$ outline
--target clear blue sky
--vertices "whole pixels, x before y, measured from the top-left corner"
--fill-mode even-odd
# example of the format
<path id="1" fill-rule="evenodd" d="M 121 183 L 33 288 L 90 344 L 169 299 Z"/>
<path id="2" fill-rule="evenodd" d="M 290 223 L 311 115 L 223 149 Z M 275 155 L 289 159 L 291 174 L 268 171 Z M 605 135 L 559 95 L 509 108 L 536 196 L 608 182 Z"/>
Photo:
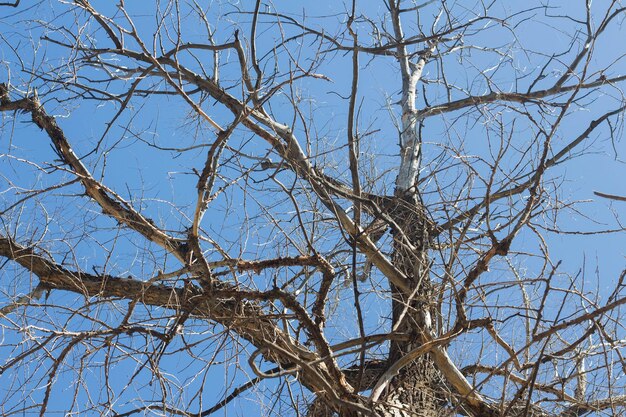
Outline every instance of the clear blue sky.
<path id="1" fill-rule="evenodd" d="M 213 131 L 190 120 L 190 108 L 179 98 L 156 97 L 149 99 L 136 98 L 100 143 L 99 152 L 91 154 L 84 159 L 96 177 L 104 173 L 104 183 L 124 197 L 139 202 L 139 208 L 168 230 L 184 231 L 195 206 L 195 176 L 190 168 L 201 169 Z M 93 101 L 61 101 L 70 93 L 60 90 L 49 93 L 49 84 L 31 78 L 20 66 L 62 64 L 68 52 L 41 39 L 42 34 L 62 39 L 64 32 L 47 30 L 31 19 L 40 19 L 57 28 L 73 21 L 73 15 L 50 10 L 48 3 L 23 2 L 18 9 L 0 8 L 0 83 L 10 79 L 15 88 L 38 88 L 48 111 L 56 116 L 79 156 L 93 150 L 117 108 L 112 104 Z M 161 268 L 173 268 L 176 263 L 146 256 L 146 246 L 131 233 L 121 232 L 99 215 L 74 186 L 41 200 L 43 204 L 29 203 L 21 218 L 17 235 L 59 239 L 49 245 L 56 251 L 64 251 L 62 240 L 72 242 L 71 257 L 63 261 L 88 269 L 107 267 L 114 274 L 144 277 Z M 576 232 L 620 228 L 615 219 L 625 212 L 626 203 L 612 202 L 593 196 L 593 190 L 626 196 L 623 161 L 624 143 L 619 128 L 614 143 L 604 129 L 590 138 L 584 154 L 552 170 L 551 176 L 561 178 L 559 193 L 564 201 L 581 200 L 579 216 L 572 212 L 560 219 L 561 229 Z M 487 93 L 486 78 L 496 81 L 503 90 L 525 89 L 531 79 L 524 79 L 516 86 L 510 81 L 513 70 L 528 74 L 547 62 L 542 53 L 564 52 L 574 29 L 572 22 L 563 17 L 555 28 L 546 26 L 542 10 L 517 28 L 518 41 L 509 52 L 513 58 L 496 71 L 494 55 L 469 50 L 464 60 L 447 62 L 449 81 L 471 87 L 474 94 Z M 324 151 L 329 150 L 327 173 L 347 178 L 347 159 L 343 149 L 351 75 L 349 54 L 331 52 L 314 72 L 323 73 L 333 81 L 308 80 L 295 84 L 301 88 L 305 115 L 315 120 L 319 162 L 324 161 Z M 391 193 L 397 150 L 397 137 L 389 110 L 396 117 L 400 85 L 396 62 L 390 59 L 369 60 L 363 56 L 359 92 L 362 129 L 375 131 L 368 140 L 367 151 L 374 155 L 379 172 L 389 170 L 376 185 L 375 191 Z M 63 172 L 43 173 L 56 157 L 43 133 L 20 117 L 0 131 L 0 208 L 18 199 L 15 187 L 42 188 L 72 177 Z M 568 236 L 545 233 L 553 262 L 563 260 L 563 271 L 575 275 L 582 267 L 591 291 L 597 286 L 601 293 L 611 288 L 624 266 L 624 233 Z M 244 244 L 226 245 L 246 226 L 256 223 L 264 211 L 251 200 L 244 200 L 241 191 L 220 198 L 202 223 L 233 257 L 266 255 L 265 245 L 281 245 L 272 228 L 259 228 L 247 236 Z M 161 369 L 193 387 L 205 386 L 204 409 L 233 388 L 222 385 L 233 376 L 232 348 L 216 359 L 231 364 L 212 368 L 207 374 L 195 375 L 197 364 L 183 353 L 164 358 Z M 435 117 L 426 130 L 424 156 L 426 175 L 448 134 L 463 134 L 468 155 L 488 154 L 480 120 L 468 119 L 451 127 Z M 345 5 L 332 3 L 286 2 L 273 5 L 285 14 L 305 16 L 308 25 L 325 28 L 330 34 L 343 31 Z M 566 118 L 554 146 L 559 149 L 590 122 L 623 99 L 609 88 L 607 93 Z M 619 59 L 624 52 L 623 30 L 618 24 L 603 35 L 591 67 L 616 60 L 609 76 L 624 74 L 626 67 Z M 211 4 L 210 14 L 225 16 L 215 27 L 217 43 L 231 41 L 236 27 L 248 34 L 250 15 L 235 14 L 232 6 Z M 42 317 L 33 309 L 28 323 L 63 326 L 64 320 L 77 327 L 93 325 L 88 321 L 62 314 Z M 140 32 L 151 33 L 154 23 L 151 5 L 128 2 Z M 59 375 L 54 406 L 64 410 L 73 388 L 71 372 Z M 372 316 L 367 327 L 384 327 L 385 304 L 372 295 L 364 297 Z M 271 52 L 277 43 L 279 27 L 261 27 L 258 56 Z M 489 46 L 504 45 L 513 39 L 496 26 L 473 38 Z M 248 134 L 240 134 L 232 144 L 261 159 L 267 150 Z M 549 1 L 553 13 L 579 18 L 583 1 Z M 521 252 L 538 252 L 538 240 L 529 232 L 518 237 L 512 249 Z M 210 339 L 213 331 L 204 324 L 189 325 L 186 342 Z M 160 389 L 146 384 L 148 375 L 142 373 L 127 391 L 128 398 Z M 258 399 L 267 406 L 272 402 L 261 390 L 259 398 L 251 395 L 246 407 L 229 409 L 237 416 L 256 411 Z M 207 38 L 197 20 L 184 25 L 185 41 L 201 41 Z M 355 328 L 339 329 L 342 319 L 353 316 L 351 303 L 345 302 L 338 307 L 337 334 L 356 333 Z M 230 115 L 207 99 L 203 108 L 220 123 L 225 123 Z M 222 83 L 237 82 L 238 75 L 228 63 L 234 59 L 223 56 Z M 375 20 L 386 12 L 376 1 L 356 3 Z M 22 273 L 19 281 L 2 288 L 10 294 L 27 291 L 31 283 Z M 271 110 L 286 123 L 294 117 L 280 98 Z M 123 384 L 137 364 L 125 362 L 113 367 Z M 303 40 L 300 51 L 303 63 L 316 52 L 316 43 Z M 531 3 L 503 2 L 494 8 L 495 13 L 527 7 Z M 146 143 L 167 147 L 198 147 L 186 153 L 156 151 Z M 519 268 L 533 274 L 539 267 L 530 256 L 521 258 Z M 445 99 L 441 90 L 432 87 L 431 105 Z M 525 145 L 525 126 L 517 126 L 516 144 Z M 93 6 L 108 13 L 113 3 L 95 0 Z M 2 283 L 7 282 L 15 271 L 7 268 L 0 271 Z M 74 299 L 62 294 L 53 294 L 49 303 Z M 427 67 L 425 77 L 434 79 L 437 70 L 434 64 Z M 111 258 L 96 241 L 115 247 Z M 249 185 L 263 202 L 263 186 Z M 46 382 L 45 375 L 35 374 L 43 379 L 27 381 L 26 386 Z M 104 375 L 97 373 L 86 378 L 95 385 Z M 502 265 L 496 265 L 490 279 L 498 280 Z M 603 10 L 608 1 L 595 1 L 593 10 Z M 37 162 L 42 169 L 23 163 L 24 158 Z M 103 361 L 103 354 L 91 356 L 91 362 Z M 234 175 L 238 168 L 235 164 L 224 173 Z M 366 38 L 367 27 L 363 22 L 358 27 Z M 256 277 L 261 287 L 269 285 L 262 277 Z M 173 352 L 181 345 L 175 341 L 168 350 Z M 247 379 L 242 373 L 234 379 L 239 383 Z M 203 352 L 207 357 L 218 339 Z M 2 227 L 18 228 L 12 220 Z M 73 193 L 77 195 L 62 200 L 57 197 Z M 15 341 L 16 334 L 6 334 L 7 340 Z M 286 60 L 277 60 L 276 66 L 286 65 Z M 290 34 L 294 29 L 287 26 L 281 28 Z M 554 63 L 554 73 L 564 68 Z M 7 352 L 0 348 L 0 361 Z M 522 48 L 536 51 L 527 55 Z M 98 76 L 87 69 L 83 74 Z M 120 313 L 109 313 L 118 320 Z M 103 233 L 98 227 L 110 228 Z"/>

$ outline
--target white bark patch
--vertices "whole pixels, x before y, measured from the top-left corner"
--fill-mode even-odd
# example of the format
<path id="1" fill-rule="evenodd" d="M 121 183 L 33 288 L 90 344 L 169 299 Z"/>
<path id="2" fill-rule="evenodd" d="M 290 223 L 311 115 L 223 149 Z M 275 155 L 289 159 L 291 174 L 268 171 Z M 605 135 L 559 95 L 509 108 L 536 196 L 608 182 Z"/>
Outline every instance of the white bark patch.
<path id="1" fill-rule="evenodd" d="M 419 139 L 417 129 L 418 121 L 415 108 L 416 94 L 416 87 L 421 76 L 427 60 L 423 56 L 416 65 L 408 78 L 403 84 L 402 111 L 402 130 L 400 133 L 400 151 L 401 161 L 398 174 L 396 181 L 396 190 L 402 193 L 407 193 L 414 192 L 413 188 L 417 180 L 420 166 L 420 149 L 421 143 Z"/>

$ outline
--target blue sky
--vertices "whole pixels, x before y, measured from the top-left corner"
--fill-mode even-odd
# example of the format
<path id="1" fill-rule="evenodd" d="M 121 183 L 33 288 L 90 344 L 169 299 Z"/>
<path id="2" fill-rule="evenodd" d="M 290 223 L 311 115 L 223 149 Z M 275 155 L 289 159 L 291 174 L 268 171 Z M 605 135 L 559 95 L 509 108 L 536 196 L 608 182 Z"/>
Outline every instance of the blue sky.
<path id="1" fill-rule="evenodd" d="M 172 233 L 183 234 L 194 208 L 196 176 L 191 168 L 200 169 L 215 133 L 196 119 L 182 99 L 160 96 L 134 99 L 93 152 L 117 107 L 109 102 L 69 99 L 74 93 L 34 78 L 21 68 L 36 65 L 42 74 L 63 74 L 69 52 L 40 39 L 43 34 L 62 40 L 66 33 L 27 21 L 41 18 L 46 25 L 79 27 L 72 14 L 50 9 L 48 3 L 24 4 L 17 9 L 0 8 L 0 81 L 10 80 L 16 89 L 38 89 L 48 112 L 55 115 L 78 153 L 96 176 Z M 27 239 L 47 239 L 46 246 L 70 265 L 144 279 L 159 269 L 174 269 L 176 262 L 101 215 L 74 184 L 30 202 L 2 226 Z M 294 215 L 289 199 L 275 200 L 269 214 L 264 209 L 268 196 L 275 196 L 278 186 L 268 181 L 266 173 L 254 171 L 247 182 L 238 182 L 217 198 L 202 225 L 232 257 L 266 256 L 271 253 L 294 255 L 304 246 L 290 220 Z M 544 11 L 538 11 L 519 23 L 516 40 L 508 30 L 491 23 L 472 39 L 484 46 L 503 46 L 512 43 L 510 60 L 479 50 L 468 51 L 461 61 L 457 54 L 446 61 L 448 81 L 470 88 L 473 94 L 486 94 L 489 80 L 505 91 L 523 90 L 533 78 L 511 83 L 512 74 L 536 74 L 549 53 L 565 51 L 578 27 L 565 17 L 554 20 L 556 27 L 547 26 Z M 548 177 L 556 180 L 562 201 L 583 201 L 560 217 L 560 225 L 565 231 L 582 232 L 620 228 L 616 220 L 624 210 L 624 204 L 594 197 L 593 190 L 625 196 L 622 129 L 618 129 L 613 142 L 604 128 L 590 137 L 583 154 L 552 170 Z M 320 49 L 325 54 L 315 70 L 331 80 L 310 79 L 295 83 L 304 116 L 315 121 L 311 147 L 316 163 L 325 164 L 325 172 L 348 181 L 345 145 L 347 106 L 351 78 L 349 53 L 327 51 L 313 39 L 305 38 L 288 44 L 306 65 Z M 362 59 L 359 89 L 360 129 L 365 134 L 363 164 L 372 159 L 373 191 L 391 194 L 398 149 L 393 117 L 397 117 L 400 83 L 396 64 L 391 58 Z M 56 157 L 45 136 L 22 116 L 5 123 L 0 133 L 0 165 L 3 207 L 19 198 L 16 187 L 41 188 L 72 179 L 66 171 L 49 169 Z M 584 274 L 589 291 L 607 295 L 624 266 L 623 233 L 570 236 L 546 232 L 552 262 L 563 261 L 562 273 Z M 487 169 L 478 159 L 491 153 L 486 144 L 486 111 L 452 123 L 456 114 L 430 119 L 424 131 L 424 177 L 437 166 L 437 156 L 450 142 L 466 151 L 478 171 Z M 160 365 L 191 392 L 205 386 L 204 401 L 192 400 L 200 409 L 220 399 L 236 367 L 241 369 L 234 379 L 245 382 L 247 365 L 239 365 L 228 355 L 241 346 L 229 340 L 232 348 L 216 358 L 231 364 L 196 373 L 198 363 L 182 353 L 165 357 Z M 565 118 L 553 149 L 558 150 L 591 121 L 623 100 L 616 89 L 607 89 Z M 287 14 L 306 16 L 307 24 L 342 34 L 346 5 L 288 2 L 272 6 Z M 243 167 L 267 157 L 267 145 L 240 129 L 229 144 L 246 155 L 226 153 L 220 186 L 235 178 Z M 607 77 L 624 74 L 622 19 L 601 37 L 590 72 L 614 61 Z M 231 41 L 237 27 L 247 36 L 251 16 L 235 13 L 235 6 L 211 4 L 210 17 L 223 16 L 219 22 L 212 20 L 216 43 Z M 280 49 L 278 60 L 266 59 L 263 68 L 285 70 L 290 63 L 280 46 L 279 28 L 288 36 L 298 31 L 286 24 L 282 27 L 261 25 L 258 57 Z M 58 309 L 42 316 L 34 309 L 16 323 L 78 328 L 95 326 L 91 320 Z M 355 333 L 350 292 L 338 290 L 333 337 Z M 366 322 L 369 329 L 383 329 L 388 325 L 386 305 L 368 286 L 363 297 L 372 318 Z M 204 323 L 189 324 L 186 342 L 206 340 L 197 347 L 205 360 L 213 345 L 214 329 Z M 140 32 L 150 35 L 155 30 L 151 7 L 135 2 L 128 5 Z M 16 269 L 4 268 L 0 280 L 13 282 L 6 286 L 7 296 L 26 291 L 33 281 Z M 582 1 L 550 1 L 550 12 L 579 19 Z M 287 122 L 295 118 L 287 94 L 277 96 L 271 103 L 272 114 Z M 537 254 L 540 243 L 532 232 L 524 232 L 514 242 L 513 251 Z M 64 397 L 72 392 L 73 371 L 68 370 L 57 380 L 58 410 L 68 407 Z M 189 19 L 182 29 L 188 42 L 205 41 L 206 34 L 198 19 Z M 238 81 L 234 57 L 223 54 L 221 76 L 224 86 Z M 125 399 L 159 390 L 149 384 L 150 375 L 141 373 Z M 229 408 L 236 415 L 259 409 L 258 402 L 271 403 L 262 391 L 245 403 Z M 522 121 L 514 129 L 513 145 L 524 149 L 533 130 Z M 95 303 L 83 312 L 119 321 L 125 310 L 115 311 Z M 518 268 L 532 276 L 542 267 L 533 255 L 517 257 Z M 202 107 L 222 125 L 232 116 L 208 99 Z M 138 365 L 127 360 L 112 368 L 121 374 L 119 391 Z M 502 261 L 485 278 L 486 282 L 511 279 Z M 358 7 L 372 16 L 383 16 L 386 9 L 374 2 L 364 2 Z M 445 100 L 444 89 L 428 84 L 429 104 Z M 526 6 L 504 1 L 493 9 L 498 15 Z M 321 247 L 330 248 L 343 242 L 341 236 L 320 236 Z M 264 288 L 271 282 L 271 275 L 242 277 Z M 73 296 L 53 293 L 48 304 L 76 302 Z M 564 67 L 555 62 L 543 86 L 548 86 Z M 104 376 L 97 371 L 86 378 L 94 391 Z M 123 91 L 129 83 L 103 84 L 108 91 Z M 440 195 L 425 193 L 425 199 L 441 209 Z M 114 13 L 110 2 L 93 2 L 100 11 Z M 475 352 L 452 348 L 454 353 L 471 361 Z M 25 387 L 46 381 L 43 368 Z M 424 78 L 437 79 L 437 66 L 428 65 Z M 504 110 L 502 119 L 508 127 L 518 115 Z M 156 150 L 154 146 L 186 148 L 186 152 Z M 85 67 L 81 75 L 99 77 L 99 71 Z M 268 216 L 276 218 L 286 230 L 267 224 Z M 200 54 L 200 61 L 210 70 L 210 54 Z M 104 360 L 103 352 L 89 357 L 94 364 Z M 600 1 L 592 5 L 598 13 L 609 3 Z M 367 40 L 367 25 L 361 21 L 357 26 Z M 453 183 L 454 173 L 437 178 Z M 430 180 L 424 188 L 433 192 L 436 185 Z M 17 334 L 8 332 L 5 337 L 13 342 Z M 279 279 L 287 279 L 290 271 L 282 271 Z M 167 351 L 174 352 L 181 341 L 176 342 Z M 407 21 L 407 34 L 416 27 Z M 512 151 L 511 164 L 520 156 Z M 459 13 L 465 3 L 456 3 Z M 287 173 L 280 179 L 293 180 Z M 285 238 L 293 233 L 294 243 Z M 38 164 L 24 164 L 24 158 Z M 274 380 L 262 386 L 272 388 Z M 455 90 L 453 98 L 464 94 Z M 234 239 L 242 232 L 245 239 Z M 423 15 L 432 16 L 430 8 Z"/>

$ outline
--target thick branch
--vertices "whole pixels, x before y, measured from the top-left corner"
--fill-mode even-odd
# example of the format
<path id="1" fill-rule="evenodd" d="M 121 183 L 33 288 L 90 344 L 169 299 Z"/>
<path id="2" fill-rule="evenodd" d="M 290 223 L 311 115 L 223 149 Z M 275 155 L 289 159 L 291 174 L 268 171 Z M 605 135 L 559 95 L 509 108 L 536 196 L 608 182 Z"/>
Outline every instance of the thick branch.
<path id="1" fill-rule="evenodd" d="M 10 100 L 8 89 L 5 84 L 0 84 L 0 112 L 17 110 L 30 113 L 33 121 L 39 128 L 45 131 L 52 142 L 57 153 L 63 162 L 68 165 L 84 186 L 86 194 L 100 205 L 104 213 L 124 224 L 173 254 L 181 261 L 185 262 L 186 252 L 181 242 L 171 237 L 155 226 L 153 222 L 138 212 L 125 201 L 108 189 L 101 183 L 94 179 L 92 175 L 72 149 L 63 131 L 58 125 L 54 117 L 48 115 L 40 104 L 36 96 L 32 98 L 25 98 L 14 101 Z"/>
<path id="2" fill-rule="evenodd" d="M 266 318 L 258 305 L 247 300 L 238 300 L 234 297 L 220 297 L 204 292 L 198 287 L 191 285 L 180 288 L 106 275 L 98 276 L 80 271 L 69 270 L 39 255 L 31 248 L 25 247 L 15 242 L 11 238 L 0 235 L 0 255 L 14 261 L 38 277 L 41 285 L 47 288 L 64 290 L 90 297 L 113 298 L 137 300 L 146 305 L 173 309 L 189 313 L 196 317 L 217 322 L 231 329 L 260 349 L 265 349 L 268 353 L 266 359 L 273 361 L 286 368 L 292 367 L 294 357 L 303 362 L 314 364 L 315 374 L 321 374 L 325 381 L 317 380 L 313 373 L 301 372 L 301 382 L 315 393 L 330 383 L 338 394 L 346 391 L 345 381 L 338 381 L 330 376 L 324 363 L 320 357 L 280 330 L 272 320 Z M 219 292 L 236 295 L 239 291 L 224 284 Z M 287 351 L 288 355 L 280 354 Z"/>
<path id="3" fill-rule="evenodd" d="M 594 88 L 607 84 L 614 84 L 626 80 L 626 75 L 611 78 L 601 77 L 597 80 L 591 82 L 571 85 L 567 86 L 556 86 L 549 89 L 540 90 L 533 92 L 525 93 L 511 92 L 513 93 L 495 92 L 481 96 L 472 96 L 443 104 L 426 107 L 416 112 L 417 119 L 423 119 L 431 116 L 459 110 L 469 107 L 498 102 L 514 102 L 524 104 L 531 103 L 552 96 L 580 89 L 581 90 Z"/>

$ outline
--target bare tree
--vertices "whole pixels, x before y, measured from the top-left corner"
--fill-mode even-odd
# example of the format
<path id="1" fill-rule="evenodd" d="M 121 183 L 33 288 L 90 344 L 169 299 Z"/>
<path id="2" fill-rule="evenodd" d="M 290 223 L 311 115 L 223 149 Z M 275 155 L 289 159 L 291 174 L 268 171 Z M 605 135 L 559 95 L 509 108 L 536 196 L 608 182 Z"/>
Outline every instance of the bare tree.
<path id="1" fill-rule="evenodd" d="M 593 275 L 585 261 L 562 262 L 550 255 L 550 245 L 584 237 L 590 248 L 611 234 L 623 235 L 617 204 L 622 204 L 612 181 L 599 185 L 599 202 L 608 209 L 598 216 L 567 187 L 589 155 L 599 151 L 617 158 L 625 104 L 624 21 L 626 10 L 618 0 L 534 1 L 354 1 L 343 4 L 169 1 L 121 2 L 51 1 L 0 8 L 3 63 L 0 102 L 2 124 L 0 233 L 1 279 L 0 411 L 3 415 L 48 414 L 205 416 L 224 412 L 316 416 L 542 416 L 623 415 L 626 402 L 625 332 L 621 321 L 626 272 Z"/>

